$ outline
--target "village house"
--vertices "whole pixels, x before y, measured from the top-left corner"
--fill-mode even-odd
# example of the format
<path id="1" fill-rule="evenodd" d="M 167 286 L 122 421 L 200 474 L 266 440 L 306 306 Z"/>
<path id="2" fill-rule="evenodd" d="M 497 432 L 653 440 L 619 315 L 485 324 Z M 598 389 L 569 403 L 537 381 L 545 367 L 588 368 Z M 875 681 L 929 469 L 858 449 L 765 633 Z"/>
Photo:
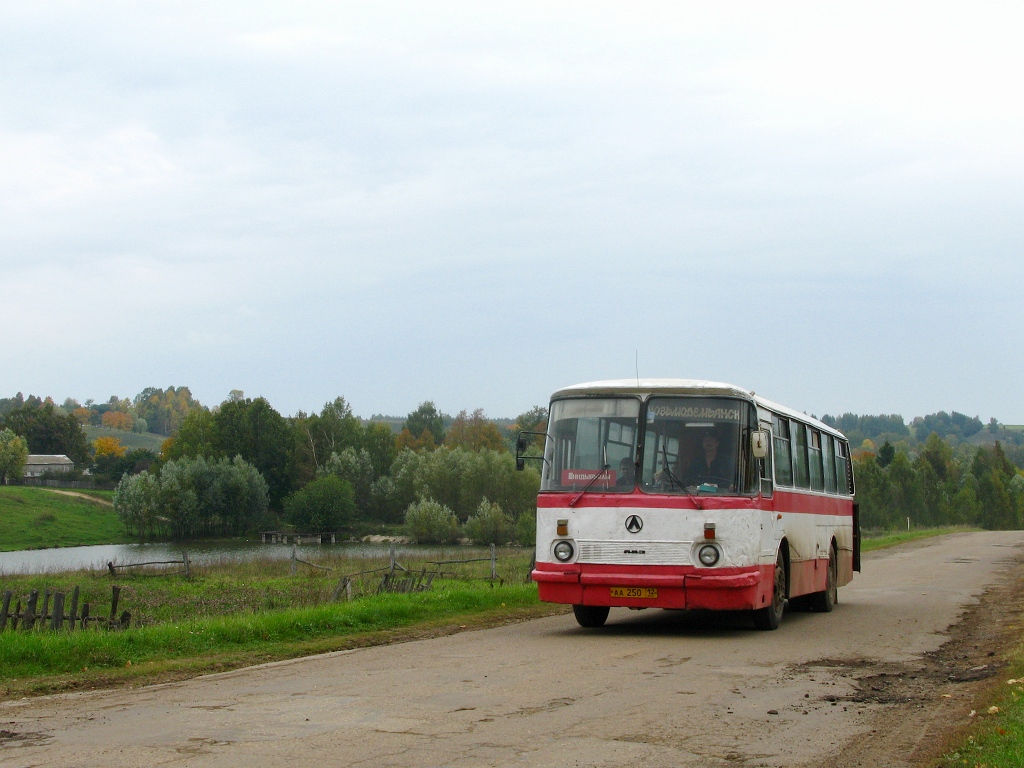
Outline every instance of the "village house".
<path id="1" fill-rule="evenodd" d="M 74 463 L 65 455 L 34 455 L 30 454 L 27 457 L 24 467 L 24 478 L 30 478 L 39 477 L 46 472 L 56 473 L 69 472 L 74 469 Z"/>

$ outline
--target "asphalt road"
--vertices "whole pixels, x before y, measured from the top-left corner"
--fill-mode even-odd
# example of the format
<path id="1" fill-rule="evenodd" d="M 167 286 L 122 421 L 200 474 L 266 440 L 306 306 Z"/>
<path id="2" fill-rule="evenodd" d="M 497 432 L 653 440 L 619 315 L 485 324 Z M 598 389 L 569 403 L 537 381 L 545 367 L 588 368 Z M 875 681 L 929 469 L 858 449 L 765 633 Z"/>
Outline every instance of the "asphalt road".
<path id="1" fill-rule="evenodd" d="M 613 609 L 607 627 L 597 631 L 578 628 L 571 616 L 559 616 L 498 628 L 274 664 L 143 689 L 75 694 L 3 703 L 0 712 L 0 766 L 34 766 L 394 766 L 777 766 L 820 765 L 875 729 L 892 704 L 857 699 L 857 669 L 915 669 L 924 654 L 943 645 L 946 631 L 987 588 L 1018 573 L 1024 531 L 957 534 L 865 556 L 864 571 L 840 592 L 840 603 L 831 614 L 787 613 L 780 630 L 766 633 L 752 630 L 746 617 Z"/>

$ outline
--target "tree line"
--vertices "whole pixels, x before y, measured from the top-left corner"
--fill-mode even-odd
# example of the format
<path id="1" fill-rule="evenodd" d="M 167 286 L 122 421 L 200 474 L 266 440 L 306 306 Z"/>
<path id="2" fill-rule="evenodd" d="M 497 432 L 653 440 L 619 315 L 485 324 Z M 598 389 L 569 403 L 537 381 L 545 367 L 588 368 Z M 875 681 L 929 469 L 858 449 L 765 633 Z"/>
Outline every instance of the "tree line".
<path id="1" fill-rule="evenodd" d="M 236 389 L 218 407 L 206 408 L 184 387 L 148 388 L 131 400 L 114 397 L 100 406 L 67 399 L 63 405 L 33 396 L 0 399 L 0 477 L 17 475 L 9 466 L 26 453 L 65 454 L 99 475 L 121 480 L 117 505 L 130 532 L 141 537 L 232 535 L 287 524 L 310 530 L 338 530 L 372 526 L 405 526 L 420 539 L 447 540 L 456 535 L 530 538 L 539 476 L 534 468 L 517 474 L 509 449 L 518 430 L 544 430 L 548 412 L 540 405 L 510 420 L 489 420 L 481 409 L 448 416 L 427 400 L 404 418 L 363 422 L 340 396 L 317 412 L 283 416 L 264 398 L 249 399 Z M 870 529 L 904 526 L 907 516 L 917 525 L 969 524 L 989 528 L 1024 526 L 1024 432 L 952 411 L 916 418 L 908 424 L 899 414 L 824 416 L 822 420 L 842 430 L 851 440 L 863 524 Z M 87 444 L 81 424 L 112 422 L 109 414 L 123 414 L 170 431 L 158 457 L 149 451 L 130 451 L 108 436 Z"/>
<path id="2" fill-rule="evenodd" d="M 889 530 L 905 526 L 908 517 L 914 526 L 970 525 L 989 529 L 1015 529 L 1024 527 L 1024 471 L 1008 455 L 998 440 L 991 447 L 962 444 L 956 448 L 933 432 L 917 450 L 897 449 L 891 442 L 885 442 L 877 453 L 862 449 L 854 461 L 856 500 L 860 503 L 861 523 L 864 528 Z"/>

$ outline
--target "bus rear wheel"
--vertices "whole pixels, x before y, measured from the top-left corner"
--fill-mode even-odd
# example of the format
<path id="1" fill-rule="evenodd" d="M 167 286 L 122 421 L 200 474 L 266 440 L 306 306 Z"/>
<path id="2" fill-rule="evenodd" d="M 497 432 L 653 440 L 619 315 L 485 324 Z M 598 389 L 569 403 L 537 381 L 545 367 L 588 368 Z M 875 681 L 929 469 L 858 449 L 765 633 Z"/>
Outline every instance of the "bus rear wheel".
<path id="1" fill-rule="evenodd" d="M 780 550 L 774 571 L 772 597 L 771 604 L 764 608 L 753 611 L 754 627 L 759 630 L 768 631 L 777 629 L 780 625 L 783 613 L 786 596 L 786 575 L 784 558 Z"/>
<path id="2" fill-rule="evenodd" d="M 597 606 L 573 605 L 573 610 L 576 620 L 581 627 L 588 628 L 597 628 L 602 627 L 605 623 L 609 614 L 610 608 L 606 606 Z"/>
<path id="3" fill-rule="evenodd" d="M 827 576 L 826 589 L 821 592 L 814 593 L 808 596 L 808 604 L 811 609 L 817 612 L 831 612 L 838 601 L 838 565 L 835 547 L 833 545 L 830 549 Z"/>

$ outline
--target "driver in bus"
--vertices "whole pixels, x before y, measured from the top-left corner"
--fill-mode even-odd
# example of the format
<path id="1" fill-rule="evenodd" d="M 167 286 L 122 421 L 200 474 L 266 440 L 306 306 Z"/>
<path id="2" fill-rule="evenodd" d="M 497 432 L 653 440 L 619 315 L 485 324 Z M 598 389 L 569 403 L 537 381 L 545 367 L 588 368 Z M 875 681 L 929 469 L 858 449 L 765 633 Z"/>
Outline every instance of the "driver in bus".
<path id="1" fill-rule="evenodd" d="M 620 468 L 619 475 L 615 483 L 617 487 L 622 487 L 633 488 L 635 485 L 635 465 L 633 460 L 628 457 L 623 457 L 620 462 Z"/>
<path id="2" fill-rule="evenodd" d="M 710 484 L 721 486 L 729 486 L 732 482 L 733 469 L 727 457 L 720 454 L 719 450 L 721 439 L 717 431 L 712 428 L 706 430 L 702 437 L 700 449 L 691 462 L 684 477 L 684 481 L 687 486 Z"/>

